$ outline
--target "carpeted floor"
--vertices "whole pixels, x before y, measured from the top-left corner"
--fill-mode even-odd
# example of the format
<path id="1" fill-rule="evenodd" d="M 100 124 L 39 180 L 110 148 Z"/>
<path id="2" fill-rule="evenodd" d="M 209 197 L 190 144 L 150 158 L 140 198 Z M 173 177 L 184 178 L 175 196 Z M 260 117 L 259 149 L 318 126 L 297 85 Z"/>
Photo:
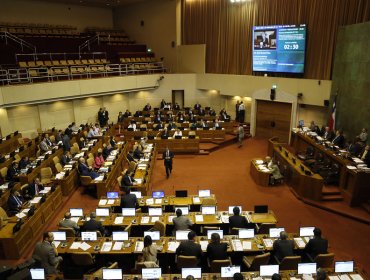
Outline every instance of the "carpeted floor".
<path id="1" fill-rule="evenodd" d="M 335 253 L 335 260 L 355 260 L 356 264 L 368 275 L 370 275 L 370 237 L 370 226 L 305 204 L 297 199 L 290 191 L 287 186 L 271 187 L 262 187 L 255 184 L 249 174 L 250 162 L 252 158 L 260 158 L 265 156 L 267 152 L 267 140 L 247 139 L 242 148 L 232 145 L 213 152 L 206 156 L 184 155 L 175 155 L 173 171 L 169 179 L 166 179 L 163 161 L 157 160 L 152 178 L 152 190 L 164 190 L 167 195 L 174 194 L 174 189 L 188 189 L 189 194 L 196 194 L 199 189 L 209 188 L 216 196 L 218 203 L 218 209 L 225 210 L 230 205 L 242 205 L 243 209 L 252 210 L 255 204 L 268 204 L 270 209 L 274 211 L 278 219 L 278 226 L 284 227 L 289 232 L 297 232 L 300 226 L 317 226 L 321 228 L 323 233 L 329 240 L 330 251 Z M 88 195 L 83 195 L 80 187 L 64 204 L 58 215 L 49 224 L 47 228 L 55 230 L 58 221 L 62 218 L 65 211 L 72 207 L 82 207 L 88 211 L 96 208 L 97 200 Z M 33 247 L 19 261 L 0 261 L 1 264 L 13 265 L 31 256 Z"/>

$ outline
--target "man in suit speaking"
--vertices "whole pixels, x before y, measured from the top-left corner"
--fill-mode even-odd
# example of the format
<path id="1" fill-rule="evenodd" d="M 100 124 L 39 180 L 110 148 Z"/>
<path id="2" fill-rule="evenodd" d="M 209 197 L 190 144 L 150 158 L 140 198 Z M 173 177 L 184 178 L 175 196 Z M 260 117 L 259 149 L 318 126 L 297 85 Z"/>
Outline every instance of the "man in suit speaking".
<path id="1" fill-rule="evenodd" d="M 163 153 L 164 166 L 165 166 L 167 178 L 168 179 L 172 171 L 172 167 L 173 163 L 174 153 L 172 151 L 171 152 L 167 146 L 166 149 Z"/>

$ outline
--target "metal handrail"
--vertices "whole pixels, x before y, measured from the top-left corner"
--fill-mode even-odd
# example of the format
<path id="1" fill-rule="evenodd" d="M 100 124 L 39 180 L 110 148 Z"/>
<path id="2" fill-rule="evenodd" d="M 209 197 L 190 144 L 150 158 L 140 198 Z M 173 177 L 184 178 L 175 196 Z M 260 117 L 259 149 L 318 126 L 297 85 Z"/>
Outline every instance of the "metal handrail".
<path id="1" fill-rule="evenodd" d="M 79 46 L 79 54 L 81 54 L 81 51 L 85 49 L 85 47 L 86 49 L 87 47 L 90 52 L 90 46 L 91 44 L 96 42 L 97 40 L 98 44 L 100 43 L 100 39 L 99 35 L 95 35 L 95 36 L 89 39 L 83 43 Z"/>
<path id="2" fill-rule="evenodd" d="M 20 38 L 10 33 L 5 31 L 1 31 L 0 33 L 0 37 L 2 37 L 5 39 L 5 43 L 8 44 L 8 41 L 9 39 L 17 43 L 21 46 L 23 52 L 24 48 L 25 47 L 26 47 L 30 49 L 35 53 L 36 53 L 36 46 L 35 46 Z"/>

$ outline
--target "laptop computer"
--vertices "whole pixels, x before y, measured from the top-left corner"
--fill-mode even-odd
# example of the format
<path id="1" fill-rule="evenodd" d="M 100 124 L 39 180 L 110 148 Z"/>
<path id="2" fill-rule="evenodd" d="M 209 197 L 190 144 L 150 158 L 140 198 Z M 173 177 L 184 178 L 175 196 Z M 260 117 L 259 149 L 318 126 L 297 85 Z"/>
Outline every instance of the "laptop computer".
<path id="1" fill-rule="evenodd" d="M 122 270 L 123 269 L 113 269 L 103 268 L 102 271 L 102 279 L 105 280 L 110 280 L 123 279 Z"/>
<path id="2" fill-rule="evenodd" d="M 155 198 L 164 198 L 165 194 L 164 195 L 164 191 L 153 191 L 152 193 L 152 197 Z"/>
<path id="3" fill-rule="evenodd" d="M 298 263 L 298 274 L 312 274 L 316 273 L 317 268 L 317 264 L 315 263 Z"/>
<path id="4" fill-rule="evenodd" d="M 96 216 L 99 217 L 108 217 L 110 216 L 110 212 L 109 210 L 111 209 L 107 208 L 96 208 Z"/>
<path id="5" fill-rule="evenodd" d="M 143 237 L 148 236 L 150 236 L 151 237 L 153 241 L 157 241 L 160 240 L 160 231 L 144 231 Z"/>
<path id="6" fill-rule="evenodd" d="M 285 228 L 281 227 L 282 228 L 270 228 L 269 231 L 269 237 L 272 238 L 279 238 L 280 236 L 280 232 L 285 231 Z"/>
<path id="7" fill-rule="evenodd" d="M 260 268 L 259 276 L 262 277 L 271 277 L 272 275 L 276 273 L 278 274 L 279 272 L 279 265 L 261 265 Z"/>
<path id="8" fill-rule="evenodd" d="M 233 215 L 233 210 L 235 206 L 233 206 L 229 206 L 228 211 L 229 214 L 232 215 Z M 239 208 L 241 214 L 242 212 L 242 206 L 236 206 L 237 207 Z"/>
<path id="9" fill-rule="evenodd" d="M 354 261 L 352 260 L 350 261 L 339 261 L 335 262 L 335 273 L 350 273 L 354 271 Z"/>
<path id="10" fill-rule="evenodd" d="M 112 240 L 115 241 L 127 241 L 129 239 L 129 235 L 127 231 L 113 231 L 112 234 Z"/>
<path id="11" fill-rule="evenodd" d="M 107 192 L 107 198 L 110 199 L 117 199 L 119 196 L 118 192 Z"/>
<path id="12" fill-rule="evenodd" d="M 66 233 L 65 231 L 53 231 L 54 241 L 65 241 L 67 240 Z"/>
<path id="13" fill-rule="evenodd" d="M 218 233 L 220 237 L 220 239 L 223 239 L 223 230 L 207 230 L 207 237 L 210 241 L 211 237 L 211 235 L 214 233 Z"/>
<path id="14" fill-rule="evenodd" d="M 175 234 L 175 239 L 179 241 L 184 240 L 188 240 L 188 233 L 191 231 L 189 230 L 177 230 Z"/>
<path id="15" fill-rule="evenodd" d="M 211 192 L 208 188 L 207 190 L 199 190 L 198 192 L 198 196 L 201 198 L 205 197 L 209 197 L 211 196 Z"/>
<path id="16" fill-rule="evenodd" d="M 128 217 L 136 216 L 136 212 L 135 208 L 122 208 L 122 216 L 130 216 Z"/>
<path id="17" fill-rule="evenodd" d="M 188 195 L 188 191 L 186 190 L 176 190 L 175 192 L 175 196 L 178 197 L 187 197 Z"/>
<path id="18" fill-rule="evenodd" d="M 254 213 L 258 214 L 263 213 L 268 213 L 268 205 L 255 205 L 254 208 Z"/>
<path id="19" fill-rule="evenodd" d="M 70 212 L 72 217 L 81 217 L 85 216 L 83 214 L 83 209 L 81 208 L 70 208 Z"/>
<path id="20" fill-rule="evenodd" d="M 84 241 L 97 241 L 97 232 L 91 232 L 87 231 L 85 232 L 81 232 L 81 240 Z"/>
<path id="21" fill-rule="evenodd" d="M 177 209 L 181 209 L 182 213 L 182 215 L 188 215 L 189 213 L 189 207 L 187 206 L 175 206 L 175 211 L 176 213 Z"/>
<path id="22" fill-rule="evenodd" d="M 196 279 L 201 279 L 202 275 L 202 273 L 201 268 L 182 268 L 181 273 L 181 277 L 182 279 L 186 279 L 187 276 L 192 276 Z"/>
<path id="23" fill-rule="evenodd" d="M 314 232 L 315 227 L 300 227 L 300 237 L 309 237 L 314 236 L 313 230 Z"/>
<path id="24" fill-rule="evenodd" d="M 31 278 L 32 280 L 35 279 L 42 279 L 42 280 L 46 279 L 45 273 L 45 269 L 43 268 L 32 268 L 34 269 L 30 269 Z"/>
<path id="25" fill-rule="evenodd" d="M 233 278 L 234 274 L 236 273 L 240 273 L 241 269 L 240 266 L 229 266 L 227 267 L 221 267 L 221 278 Z"/>
<path id="26" fill-rule="evenodd" d="M 216 213 L 216 206 L 201 206 L 201 211 L 202 215 L 215 215 Z"/>
<path id="27" fill-rule="evenodd" d="M 149 206 L 148 211 L 149 216 L 162 216 L 163 210 L 162 212 L 162 208 L 158 207 L 150 207 Z"/>
<path id="28" fill-rule="evenodd" d="M 254 238 L 255 233 L 254 230 L 255 229 L 239 229 L 238 234 L 238 238 L 243 239 Z"/>
<path id="29" fill-rule="evenodd" d="M 142 268 L 142 279 L 159 279 L 161 278 L 162 274 L 161 268 Z"/>

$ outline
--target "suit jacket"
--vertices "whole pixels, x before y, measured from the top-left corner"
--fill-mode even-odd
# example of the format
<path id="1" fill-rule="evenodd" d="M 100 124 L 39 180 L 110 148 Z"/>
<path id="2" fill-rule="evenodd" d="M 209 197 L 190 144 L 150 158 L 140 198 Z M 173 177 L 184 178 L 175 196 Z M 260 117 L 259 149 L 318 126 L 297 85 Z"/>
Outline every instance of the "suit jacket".
<path id="1" fill-rule="evenodd" d="M 126 174 L 125 174 L 122 179 L 121 183 L 121 187 L 132 186 L 133 186 L 134 179 L 128 175 Z"/>
<path id="2" fill-rule="evenodd" d="M 217 260 L 224 260 L 228 258 L 227 249 L 227 244 L 225 243 L 217 243 L 219 244 L 213 243 L 209 243 L 207 247 L 207 255 L 210 261 Z"/>
<path id="3" fill-rule="evenodd" d="M 63 147 L 64 151 L 69 151 L 71 147 L 70 143 L 70 139 L 68 135 L 66 133 L 63 137 L 62 143 L 63 141 Z"/>
<path id="4" fill-rule="evenodd" d="M 177 217 L 173 218 L 174 230 L 174 231 L 181 230 L 188 230 L 192 224 L 191 220 L 185 216 L 179 216 L 181 217 Z"/>
<path id="5" fill-rule="evenodd" d="M 39 145 L 41 150 L 45 152 L 49 150 L 49 146 L 47 145 L 45 141 L 41 141 Z"/>
<path id="6" fill-rule="evenodd" d="M 18 171 L 15 167 L 11 166 L 10 166 L 7 172 L 6 179 L 9 181 L 13 181 L 17 179 Z"/>
<path id="7" fill-rule="evenodd" d="M 314 238 L 309 240 L 305 247 L 305 252 L 310 255 L 313 260 L 318 254 L 326 254 L 327 252 L 328 246 L 328 242 L 326 239 L 319 237 L 314 237 Z"/>
<path id="8" fill-rule="evenodd" d="M 18 197 L 16 197 L 20 200 L 18 202 L 14 195 L 9 195 L 7 202 L 9 212 L 13 214 L 14 214 L 18 213 L 22 205 L 22 198 Z"/>
<path id="9" fill-rule="evenodd" d="M 62 257 L 56 255 L 53 245 L 48 242 L 44 241 L 42 242 L 38 242 L 35 247 L 32 257 L 35 260 L 40 263 L 41 267 L 45 269 L 46 274 L 56 274 L 57 272 L 56 266 L 62 259 Z"/>
<path id="10" fill-rule="evenodd" d="M 138 208 L 138 203 L 136 195 L 131 193 L 123 196 L 121 196 L 121 200 L 120 207 L 123 208 Z"/>
<path id="11" fill-rule="evenodd" d="M 71 228 L 73 229 L 75 233 L 80 229 L 77 223 L 74 221 L 70 219 L 64 219 L 60 221 L 59 225 L 60 227 Z"/>
<path id="12" fill-rule="evenodd" d="M 60 161 L 63 166 L 67 164 L 68 164 L 71 159 L 72 158 L 70 158 L 67 156 L 66 155 L 62 155 L 61 157 L 61 161 Z"/>
<path id="13" fill-rule="evenodd" d="M 333 144 L 340 147 L 341 148 L 343 148 L 345 144 L 345 139 L 343 135 L 338 135 L 337 137 L 336 135 L 332 141 Z"/>
<path id="14" fill-rule="evenodd" d="M 229 217 L 229 225 L 230 229 L 235 228 L 245 228 L 249 225 L 248 224 L 247 220 L 245 216 L 235 215 Z"/>
<path id="15" fill-rule="evenodd" d="M 83 231 L 100 231 L 101 234 L 104 235 L 104 227 L 103 227 L 101 222 L 94 219 L 90 219 L 89 221 L 85 221 L 82 227 Z"/>
<path id="16" fill-rule="evenodd" d="M 88 176 L 92 178 L 93 179 L 97 178 L 100 175 L 97 172 L 91 171 L 87 165 L 85 164 L 83 164 L 79 163 L 78 168 L 79 171 L 82 176 Z"/>
<path id="17" fill-rule="evenodd" d="M 26 168 L 29 163 L 29 162 L 22 158 L 19 162 L 18 167 L 20 168 L 18 169 L 22 169 Z"/>
<path id="18" fill-rule="evenodd" d="M 179 255 L 190 256 L 196 256 L 199 261 L 202 255 L 201 245 L 196 243 L 195 242 L 190 240 L 185 240 L 187 241 L 182 241 L 176 250 L 176 254 Z"/>
<path id="19" fill-rule="evenodd" d="M 323 138 L 329 141 L 331 141 L 334 137 L 334 133 L 331 131 L 328 132 L 324 131 L 322 137 L 323 135 Z"/>
<path id="20" fill-rule="evenodd" d="M 162 156 L 164 161 L 164 165 L 167 166 L 172 165 L 172 161 L 174 157 L 174 153 L 171 151 L 169 151 L 169 159 L 166 159 L 167 155 L 166 156 L 167 152 L 168 151 L 164 151 Z"/>
<path id="21" fill-rule="evenodd" d="M 369 166 L 370 168 L 370 149 L 366 154 L 363 160 L 365 164 L 366 162 L 368 168 Z M 362 158 L 365 151 L 365 149 L 360 155 L 359 157 Z"/>
<path id="22" fill-rule="evenodd" d="M 283 240 L 277 239 L 279 240 L 275 240 L 273 244 L 274 253 L 278 260 L 281 261 L 282 261 L 283 258 L 287 256 L 294 256 L 294 251 L 293 253 L 294 245 L 294 241 L 292 240 Z"/>
<path id="23" fill-rule="evenodd" d="M 29 184 L 28 189 L 27 187 L 28 194 L 32 197 L 34 197 L 36 194 L 36 186 L 34 185 L 37 185 L 33 182 L 34 183 Z M 44 187 L 40 185 L 38 185 L 37 188 L 38 188 L 38 192 L 39 192 L 44 189 Z"/>

